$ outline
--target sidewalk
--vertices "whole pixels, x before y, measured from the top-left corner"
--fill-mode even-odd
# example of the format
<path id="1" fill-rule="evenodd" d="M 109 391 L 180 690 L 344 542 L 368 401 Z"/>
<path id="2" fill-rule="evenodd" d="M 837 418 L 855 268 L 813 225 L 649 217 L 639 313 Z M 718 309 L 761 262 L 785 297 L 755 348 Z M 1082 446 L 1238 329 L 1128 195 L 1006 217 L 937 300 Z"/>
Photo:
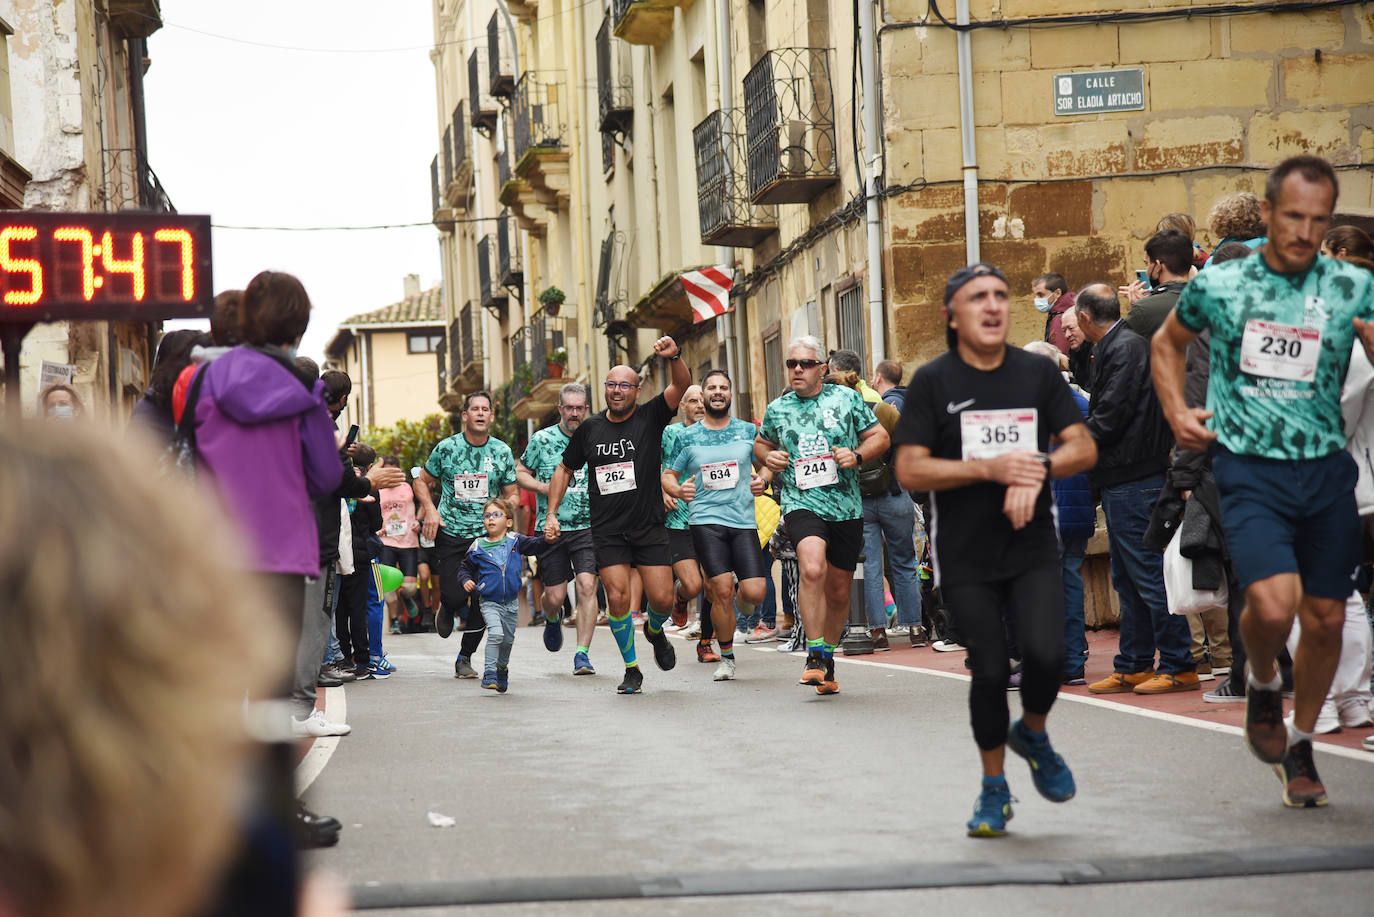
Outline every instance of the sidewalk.
<path id="1" fill-rule="evenodd" d="M 1061 693 L 1090 696 L 1106 701 L 1238 727 L 1243 726 L 1245 704 L 1241 702 L 1214 704 L 1203 701 L 1202 694 L 1215 688 L 1221 681 L 1219 677 L 1212 681 L 1202 681 L 1200 690 L 1150 696 L 1139 696 L 1131 693 L 1094 695 L 1085 686 L 1061 686 Z M 892 636 L 892 651 L 866 656 L 850 657 L 945 672 L 966 674 L 963 652 L 936 652 L 928 647 L 912 648 L 905 637 Z M 1087 631 L 1089 654 L 1085 667 L 1085 676 L 1088 684 L 1104 678 L 1112 672 L 1112 662 L 1117 650 L 1118 630 Z M 1339 733 L 1316 736 L 1316 741 L 1352 749 L 1360 749 L 1364 737 L 1374 732 L 1374 728 L 1344 729 Z M 1285 701 L 1285 714 L 1291 710 L 1291 701 Z"/>

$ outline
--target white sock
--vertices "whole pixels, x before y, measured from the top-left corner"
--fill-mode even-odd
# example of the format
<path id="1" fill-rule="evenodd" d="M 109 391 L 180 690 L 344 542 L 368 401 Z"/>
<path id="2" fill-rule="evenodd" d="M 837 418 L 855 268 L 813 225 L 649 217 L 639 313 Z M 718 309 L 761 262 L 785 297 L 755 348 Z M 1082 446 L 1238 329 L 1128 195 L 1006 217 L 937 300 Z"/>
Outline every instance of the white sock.
<path id="1" fill-rule="evenodd" d="M 1268 683 L 1260 681 L 1257 679 L 1252 669 L 1248 669 L 1246 677 L 1248 686 L 1259 690 L 1272 691 L 1276 691 L 1280 690 L 1282 685 L 1281 676 L 1277 671 L 1272 680 Z"/>
<path id="2" fill-rule="evenodd" d="M 1288 744 L 1290 747 L 1302 741 L 1312 741 L 1314 733 L 1310 732 L 1306 732 L 1299 730 L 1291 720 L 1288 724 Z"/>

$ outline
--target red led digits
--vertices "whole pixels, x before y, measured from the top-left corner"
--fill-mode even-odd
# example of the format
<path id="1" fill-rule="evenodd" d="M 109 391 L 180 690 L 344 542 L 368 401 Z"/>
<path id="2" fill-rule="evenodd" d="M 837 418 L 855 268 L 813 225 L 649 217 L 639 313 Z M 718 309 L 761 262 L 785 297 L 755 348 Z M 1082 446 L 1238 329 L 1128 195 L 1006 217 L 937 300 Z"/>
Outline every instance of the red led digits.
<path id="1" fill-rule="evenodd" d="M 60 227 L 53 232 L 53 238 L 58 241 L 79 243 L 81 247 L 81 267 L 82 295 L 87 302 L 93 298 L 96 287 L 102 285 L 94 272 L 94 257 L 98 252 L 91 233 L 88 229 L 79 227 Z"/>
<path id="2" fill-rule="evenodd" d="M 184 301 L 189 302 L 193 301 L 195 296 L 195 287 L 193 265 L 194 245 L 191 233 L 184 229 L 157 229 L 154 234 L 155 241 L 180 244 L 181 294 Z"/>
<path id="3" fill-rule="evenodd" d="M 11 241 L 31 241 L 37 238 L 38 230 L 33 226 L 6 226 L 0 233 L 0 269 L 10 274 L 29 274 L 30 286 L 29 290 L 6 289 L 2 299 L 5 305 L 32 305 L 43 297 L 43 268 L 38 260 L 27 258 L 16 258 L 12 256 L 10 247 Z"/>
<path id="4" fill-rule="evenodd" d="M 103 236 L 100 247 L 103 268 L 105 272 L 111 274 L 122 273 L 131 275 L 133 283 L 133 298 L 140 303 L 144 299 L 146 288 L 146 275 L 144 257 L 143 233 L 137 232 L 132 233 L 132 248 L 131 257 L 127 259 L 118 259 L 113 254 L 114 245 L 112 232 L 106 231 Z"/>

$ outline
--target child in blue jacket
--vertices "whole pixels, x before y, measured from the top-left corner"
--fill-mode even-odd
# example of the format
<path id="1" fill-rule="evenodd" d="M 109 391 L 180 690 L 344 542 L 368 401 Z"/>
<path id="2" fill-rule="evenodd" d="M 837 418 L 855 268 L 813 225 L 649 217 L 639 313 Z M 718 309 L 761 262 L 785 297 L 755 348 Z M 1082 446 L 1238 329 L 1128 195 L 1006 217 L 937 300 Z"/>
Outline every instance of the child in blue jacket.
<path id="1" fill-rule="evenodd" d="M 487 625 L 486 666 L 480 687 L 506 693 L 508 686 L 508 664 L 516 633 L 523 554 L 537 556 L 546 552 L 554 543 L 543 538 L 513 534 L 514 512 L 504 499 L 491 499 L 483 506 L 483 523 L 487 536 L 474 540 L 459 569 L 459 580 L 467 592 L 479 591 L 481 612 Z"/>

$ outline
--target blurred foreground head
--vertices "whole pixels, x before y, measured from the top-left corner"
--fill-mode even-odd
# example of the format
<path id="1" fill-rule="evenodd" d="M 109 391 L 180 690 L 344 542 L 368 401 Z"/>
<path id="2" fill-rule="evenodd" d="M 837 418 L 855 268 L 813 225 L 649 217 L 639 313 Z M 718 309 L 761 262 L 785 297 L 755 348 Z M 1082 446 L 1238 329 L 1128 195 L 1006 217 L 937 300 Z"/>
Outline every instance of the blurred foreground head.
<path id="1" fill-rule="evenodd" d="M 244 697 L 263 697 L 280 681 L 284 634 L 249 577 L 233 570 L 237 551 L 218 519 L 190 489 L 150 474 L 150 461 L 97 431 L 46 424 L 0 431 L 0 597 L 0 641 L 10 661 L 0 669 L 0 913 L 16 917 L 133 914 L 168 917 L 193 911 L 231 852 L 250 759 L 257 753 L 243 732 Z M 236 664 L 221 664 L 231 650 Z"/>

